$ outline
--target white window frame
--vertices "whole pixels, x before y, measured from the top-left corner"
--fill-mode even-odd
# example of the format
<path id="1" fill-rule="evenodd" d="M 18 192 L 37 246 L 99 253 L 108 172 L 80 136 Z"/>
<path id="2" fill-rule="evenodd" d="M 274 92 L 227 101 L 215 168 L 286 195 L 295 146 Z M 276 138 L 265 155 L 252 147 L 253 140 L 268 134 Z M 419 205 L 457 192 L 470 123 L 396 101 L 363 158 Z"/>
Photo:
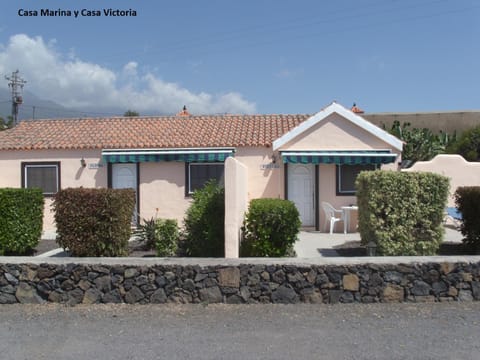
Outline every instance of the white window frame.
<path id="1" fill-rule="evenodd" d="M 29 188 L 28 181 L 28 169 L 33 168 L 55 168 L 56 176 L 56 185 L 55 183 L 56 191 L 54 192 L 43 192 L 43 195 L 48 197 L 53 196 L 60 190 L 60 162 L 23 162 L 22 165 L 22 170 L 23 174 L 22 179 L 22 188 Z"/>

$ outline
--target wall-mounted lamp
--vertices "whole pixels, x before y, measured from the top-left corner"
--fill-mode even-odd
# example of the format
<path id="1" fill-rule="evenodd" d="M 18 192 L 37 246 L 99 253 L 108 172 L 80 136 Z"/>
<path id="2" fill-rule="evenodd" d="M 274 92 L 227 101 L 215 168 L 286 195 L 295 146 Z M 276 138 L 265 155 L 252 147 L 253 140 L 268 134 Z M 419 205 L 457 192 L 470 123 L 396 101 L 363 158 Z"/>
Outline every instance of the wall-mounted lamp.
<path id="1" fill-rule="evenodd" d="M 86 161 L 82 156 L 82 159 L 80 161 L 81 167 L 85 168 L 86 166 Z"/>
<path id="2" fill-rule="evenodd" d="M 277 158 L 275 154 L 272 154 L 271 160 L 272 158 L 272 163 L 275 164 L 277 160 Z"/>

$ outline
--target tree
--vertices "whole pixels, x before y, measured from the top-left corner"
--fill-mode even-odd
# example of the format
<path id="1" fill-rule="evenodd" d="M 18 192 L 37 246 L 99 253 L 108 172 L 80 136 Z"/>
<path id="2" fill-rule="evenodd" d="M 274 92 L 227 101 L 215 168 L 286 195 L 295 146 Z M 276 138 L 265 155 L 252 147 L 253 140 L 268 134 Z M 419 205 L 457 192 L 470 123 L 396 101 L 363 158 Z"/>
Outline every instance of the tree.
<path id="1" fill-rule="evenodd" d="M 138 117 L 139 115 L 139 113 L 137 111 L 131 110 L 130 109 L 126 111 L 123 116 L 126 117 Z"/>
<path id="2" fill-rule="evenodd" d="M 480 126 L 478 126 L 473 128 L 462 133 L 458 141 L 450 145 L 447 149 L 449 153 L 454 153 L 459 154 L 464 157 L 468 161 L 480 161 Z"/>
<path id="3" fill-rule="evenodd" d="M 8 129 L 13 127 L 13 120 L 12 116 L 7 116 L 7 120 L 6 120 L 2 117 L 0 117 L 0 131 Z"/>
<path id="4" fill-rule="evenodd" d="M 439 154 L 445 153 L 447 146 L 456 141 L 456 134 L 451 135 L 451 136 L 446 133 L 442 132 L 438 135 L 432 133 L 432 131 L 426 128 L 421 129 L 417 128 L 412 128 L 410 123 L 403 123 L 401 126 L 399 121 L 395 121 L 389 131 L 390 133 L 405 142 L 402 153 L 402 159 L 410 165 L 418 161 L 427 161 Z"/>

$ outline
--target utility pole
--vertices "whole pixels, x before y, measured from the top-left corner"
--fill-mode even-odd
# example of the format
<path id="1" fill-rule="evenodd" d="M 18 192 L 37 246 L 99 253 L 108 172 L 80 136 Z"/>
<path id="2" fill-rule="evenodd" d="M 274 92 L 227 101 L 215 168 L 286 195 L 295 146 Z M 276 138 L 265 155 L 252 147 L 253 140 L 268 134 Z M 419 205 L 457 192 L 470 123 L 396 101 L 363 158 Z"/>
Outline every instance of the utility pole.
<path id="1" fill-rule="evenodd" d="M 9 81 L 8 85 L 11 89 L 12 95 L 12 117 L 14 121 L 14 125 L 17 125 L 18 109 L 19 105 L 23 103 L 22 93 L 24 85 L 27 82 L 19 76 L 19 70 L 13 71 L 11 77 L 5 76 L 5 79 Z"/>

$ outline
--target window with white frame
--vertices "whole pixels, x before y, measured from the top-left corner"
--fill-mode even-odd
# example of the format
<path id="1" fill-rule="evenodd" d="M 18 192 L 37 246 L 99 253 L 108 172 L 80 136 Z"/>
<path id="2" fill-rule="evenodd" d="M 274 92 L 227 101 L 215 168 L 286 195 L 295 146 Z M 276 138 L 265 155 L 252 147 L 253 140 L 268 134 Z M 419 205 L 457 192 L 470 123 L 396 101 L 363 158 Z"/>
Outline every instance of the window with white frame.
<path id="1" fill-rule="evenodd" d="M 60 162 L 39 162 L 37 163 L 22 163 L 22 187 L 27 188 L 40 188 L 45 196 L 53 196 L 60 190 Z"/>
<path id="2" fill-rule="evenodd" d="M 368 171 L 377 169 L 378 165 L 374 164 L 356 165 L 348 165 L 344 164 L 342 165 L 337 165 L 336 188 L 337 195 L 343 195 L 347 196 L 351 195 L 355 195 L 356 191 L 355 184 L 356 179 L 358 175 L 361 171 Z"/>
<path id="3" fill-rule="evenodd" d="M 186 178 L 187 182 L 186 187 L 188 190 L 188 194 L 192 194 L 196 190 L 201 188 L 210 180 L 214 179 L 219 184 L 224 185 L 224 163 L 188 163 L 186 168 L 187 170 L 187 174 Z"/>

